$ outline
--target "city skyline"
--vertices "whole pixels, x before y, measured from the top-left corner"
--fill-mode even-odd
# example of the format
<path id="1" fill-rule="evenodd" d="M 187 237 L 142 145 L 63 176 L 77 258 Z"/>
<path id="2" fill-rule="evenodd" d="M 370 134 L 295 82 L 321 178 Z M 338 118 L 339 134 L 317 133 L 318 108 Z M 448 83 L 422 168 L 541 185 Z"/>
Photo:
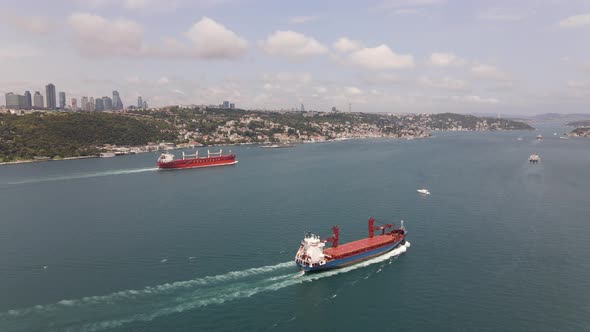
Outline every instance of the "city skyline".
<path id="1" fill-rule="evenodd" d="M 554 112 L 573 113 L 586 111 L 590 100 L 590 46 L 584 43 L 590 30 L 590 5 L 582 0 L 559 3 L 553 1 L 476 3 L 464 1 L 424 0 L 378 0 L 358 3 L 338 1 L 285 3 L 240 0 L 172 1 L 150 0 L 96 0 L 89 2 L 67 0 L 39 3 L 32 0 L 7 0 L 5 7 L 11 18 L 0 22 L 0 34 L 5 42 L 0 48 L 0 69 L 5 74 L 0 80 L 0 93 L 18 93 L 51 82 L 71 96 L 99 96 L 109 89 L 120 91 L 124 105 L 135 105 L 138 95 L 148 95 L 153 106 L 184 104 L 216 104 L 221 100 L 233 100 L 243 108 L 260 109 L 297 108 L 302 102 L 312 110 L 347 109 L 353 103 L 357 112 L 454 112 L 524 114 Z"/>
<path id="2" fill-rule="evenodd" d="M 125 104 L 122 100 L 118 91 L 112 90 L 112 98 L 107 96 L 99 97 L 95 98 L 87 95 L 81 97 L 81 107 L 78 108 L 76 97 L 71 98 L 70 104 L 67 104 L 66 91 L 60 91 L 57 95 L 60 99 L 56 100 L 56 87 L 52 82 L 45 86 L 45 96 L 40 91 L 36 91 L 33 97 L 28 89 L 22 95 L 17 92 L 11 91 L 5 93 L 5 102 L 4 106 L 8 109 L 18 110 L 16 109 L 29 110 L 33 109 L 40 110 L 69 110 L 94 111 L 117 110 L 121 110 L 125 109 Z M 142 96 L 138 96 L 138 105 L 129 104 L 127 108 L 140 108 L 147 109 L 148 105 L 147 100 L 144 100 Z"/>

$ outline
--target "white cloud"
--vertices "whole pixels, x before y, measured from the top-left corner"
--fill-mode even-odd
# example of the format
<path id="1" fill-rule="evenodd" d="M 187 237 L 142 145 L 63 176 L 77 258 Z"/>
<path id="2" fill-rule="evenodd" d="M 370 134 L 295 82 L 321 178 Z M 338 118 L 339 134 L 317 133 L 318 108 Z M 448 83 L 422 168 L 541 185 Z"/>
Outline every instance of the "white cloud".
<path id="1" fill-rule="evenodd" d="M 169 83 L 170 83 L 170 82 L 169 78 L 165 77 L 161 77 L 157 82 L 158 84 L 165 85 Z"/>
<path id="2" fill-rule="evenodd" d="M 327 53 L 327 48 L 313 38 L 305 36 L 303 34 L 291 31 L 276 31 L 260 44 L 264 51 L 268 54 L 276 56 L 281 56 L 289 58 L 299 58 Z"/>
<path id="3" fill-rule="evenodd" d="M 391 8 L 397 8 L 418 7 L 428 6 L 435 5 L 439 5 L 447 2 L 444 0 L 385 0 L 376 6 L 376 8 L 386 9 Z"/>
<path id="4" fill-rule="evenodd" d="M 8 23 L 17 28 L 31 33 L 38 34 L 45 34 L 51 31 L 55 28 L 55 24 L 50 21 L 48 17 L 40 16 L 21 16 L 15 13 L 8 12 L 5 16 Z"/>
<path id="5" fill-rule="evenodd" d="M 465 81 L 448 77 L 437 79 L 426 76 L 419 78 L 419 83 L 425 86 L 430 87 L 449 90 L 462 90 L 466 88 L 467 84 Z"/>
<path id="6" fill-rule="evenodd" d="M 316 16 L 297 16 L 289 18 L 288 22 L 291 24 L 301 24 L 306 23 L 317 20 L 320 17 Z"/>
<path id="7" fill-rule="evenodd" d="M 350 87 L 346 87 L 345 90 L 346 94 L 351 95 L 359 95 L 363 94 L 362 90 L 356 87 L 352 86 Z"/>
<path id="8" fill-rule="evenodd" d="M 240 37 L 230 30 L 221 24 L 207 17 L 203 17 L 199 22 L 195 23 L 185 35 L 193 44 L 197 56 L 204 58 L 237 58 L 244 54 L 247 49 L 248 44 L 246 40 Z"/>
<path id="9" fill-rule="evenodd" d="M 143 38 L 143 28 L 137 23 L 133 21 L 123 19 L 109 20 L 97 15 L 85 13 L 74 13 L 68 17 L 68 23 L 74 34 L 75 39 L 75 43 L 81 53 L 88 56 L 122 55 L 127 56 L 134 56 L 139 55 L 144 51 Z"/>
<path id="10" fill-rule="evenodd" d="M 501 21 L 519 21 L 525 19 L 528 15 L 527 13 L 521 12 L 515 10 L 504 8 L 491 8 L 481 13 L 477 17 L 480 19 L 486 20 Z"/>
<path id="11" fill-rule="evenodd" d="M 263 74 L 263 80 L 269 83 L 279 84 L 302 85 L 310 83 L 312 80 L 312 75 L 309 73 L 285 72 L 281 72 L 273 74 Z"/>
<path id="12" fill-rule="evenodd" d="M 414 67 L 414 60 L 412 55 L 403 55 L 394 53 L 387 45 L 383 44 L 373 48 L 364 48 L 351 53 L 348 59 L 351 64 L 360 67 L 372 70 L 392 69 L 407 68 Z"/>
<path id="13" fill-rule="evenodd" d="M 35 48 L 29 46 L 23 45 L 1 45 L 3 46 L 0 50 L 0 59 L 5 60 L 17 60 L 26 57 L 34 57 L 43 55 L 43 52 Z"/>
<path id="14" fill-rule="evenodd" d="M 488 79 L 501 80 L 505 80 L 509 78 L 509 75 L 503 71 L 499 69 L 494 66 L 485 64 L 476 64 L 471 69 L 471 73 L 480 78 Z"/>
<path id="15" fill-rule="evenodd" d="M 332 45 L 334 49 L 340 52 L 349 52 L 357 50 L 361 48 L 360 42 L 356 41 L 357 40 L 352 40 L 346 37 L 342 37 L 335 41 Z"/>
<path id="16" fill-rule="evenodd" d="M 477 95 L 469 95 L 467 96 L 453 96 L 452 99 L 453 100 L 461 102 L 477 103 L 482 104 L 496 104 L 500 102 L 498 99 L 492 98 L 483 98 Z"/>
<path id="17" fill-rule="evenodd" d="M 574 28 L 586 26 L 590 25 L 590 14 L 580 14 L 582 15 L 577 15 L 571 16 L 562 20 L 557 23 L 558 26 L 562 28 Z"/>
<path id="18" fill-rule="evenodd" d="M 431 54 L 428 61 L 430 65 L 442 67 L 453 66 L 460 66 L 465 64 L 466 62 L 465 60 L 451 53 L 446 53 L 436 52 Z"/>

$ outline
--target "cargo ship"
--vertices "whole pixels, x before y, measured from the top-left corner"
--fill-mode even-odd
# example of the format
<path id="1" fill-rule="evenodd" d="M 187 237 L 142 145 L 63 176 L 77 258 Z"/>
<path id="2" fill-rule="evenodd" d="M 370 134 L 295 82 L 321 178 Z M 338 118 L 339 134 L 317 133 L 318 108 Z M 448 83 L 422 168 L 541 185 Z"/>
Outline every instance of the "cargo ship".
<path id="1" fill-rule="evenodd" d="M 402 220 L 401 225 L 398 229 L 392 224 L 387 224 L 376 226 L 374 218 L 369 218 L 368 223 L 368 237 L 366 238 L 343 244 L 339 244 L 339 230 L 338 226 L 332 226 L 333 233 L 331 237 L 322 239 L 317 235 L 307 232 L 295 257 L 296 264 L 305 272 L 312 272 L 342 267 L 360 262 L 387 253 L 405 242 L 406 231 Z M 325 244 L 331 242 L 331 248 L 325 248 Z M 381 231 L 381 234 L 376 235 L 374 231 Z"/>
<path id="2" fill-rule="evenodd" d="M 213 153 L 208 150 L 207 152 L 207 156 L 199 157 L 197 150 L 195 154 L 188 154 L 182 153 L 182 159 L 175 159 L 175 155 L 168 153 L 162 153 L 156 164 L 159 169 L 179 169 L 194 168 L 229 165 L 237 164 L 236 155 L 231 153 L 224 155 L 221 148 L 220 151 Z"/>

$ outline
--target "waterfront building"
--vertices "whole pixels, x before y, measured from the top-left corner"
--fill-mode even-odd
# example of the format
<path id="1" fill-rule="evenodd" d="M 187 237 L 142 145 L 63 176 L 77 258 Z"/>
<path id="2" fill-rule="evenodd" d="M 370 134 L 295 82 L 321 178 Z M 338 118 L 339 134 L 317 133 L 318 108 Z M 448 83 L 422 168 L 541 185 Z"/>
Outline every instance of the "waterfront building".
<path id="1" fill-rule="evenodd" d="M 95 101 L 95 110 L 98 111 L 104 111 L 104 103 L 102 98 L 96 98 Z"/>
<path id="2" fill-rule="evenodd" d="M 122 110 L 124 107 L 119 94 L 118 91 L 114 90 L 112 93 L 113 98 L 112 99 L 112 109 L 117 110 Z"/>
<path id="3" fill-rule="evenodd" d="M 59 92 L 59 108 L 63 110 L 66 108 L 66 96 L 65 92 L 61 91 L 63 92 Z"/>
<path id="4" fill-rule="evenodd" d="M 35 109 L 43 109 L 44 107 L 44 101 L 43 97 L 40 93 L 39 91 L 36 91 L 33 97 L 33 105 Z"/>
<path id="5" fill-rule="evenodd" d="M 112 110 L 113 108 L 113 102 L 111 98 L 107 96 L 104 96 L 103 98 L 102 96 L 104 109 L 106 111 Z"/>
<path id="6" fill-rule="evenodd" d="M 25 91 L 24 95 L 25 99 L 25 109 L 32 109 L 32 97 L 30 91 Z"/>
<path id="7" fill-rule="evenodd" d="M 138 96 L 137 102 L 137 106 L 139 109 L 143 108 L 143 101 L 141 96 Z"/>
<path id="8" fill-rule="evenodd" d="M 55 86 L 51 83 L 47 85 L 46 86 L 46 94 L 47 104 L 47 108 L 51 110 L 55 110 L 56 108 L 56 97 Z"/>
<path id="9" fill-rule="evenodd" d="M 222 107 L 227 109 L 228 107 L 229 109 L 229 103 L 230 105 L 229 101 L 223 101 L 223 103 Z"/>

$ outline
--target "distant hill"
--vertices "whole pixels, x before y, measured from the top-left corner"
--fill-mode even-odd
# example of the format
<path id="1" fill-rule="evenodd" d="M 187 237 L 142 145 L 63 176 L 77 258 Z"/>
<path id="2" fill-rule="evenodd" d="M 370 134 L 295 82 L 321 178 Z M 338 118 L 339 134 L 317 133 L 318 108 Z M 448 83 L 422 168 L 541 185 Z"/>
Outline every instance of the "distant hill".
<path id="1" fill-rule="evenodd" d="M 193 108 L 171 107 L 152 110 L 137 110 L 117 113 L 95 112 L 39 112 L 22 115 L 0 114 L 0 161 L 28 160 L 41 157 L 57 159 L 61 158 L 94 155 L 100 152 L 104 145 L 139 146 L 152 142 L 190 143 L 203 145 L 277 142 L 283 143 L 316 142 L 352 138 L 429 138 L 432 130 L 462 131 L 533 130 L 531 126 L 525 123 L 506 119 L 449 113 L 433 114 L 402 114 L 331 112 L 272 112 L 209 108 Z"/>
<path id="2" fill-rule="evenodd" d="M 566 124 L 567 126 L 578 127 L 590 127 L 590 120 L 581 120 L 579 121 L 573 121 Z"/>

